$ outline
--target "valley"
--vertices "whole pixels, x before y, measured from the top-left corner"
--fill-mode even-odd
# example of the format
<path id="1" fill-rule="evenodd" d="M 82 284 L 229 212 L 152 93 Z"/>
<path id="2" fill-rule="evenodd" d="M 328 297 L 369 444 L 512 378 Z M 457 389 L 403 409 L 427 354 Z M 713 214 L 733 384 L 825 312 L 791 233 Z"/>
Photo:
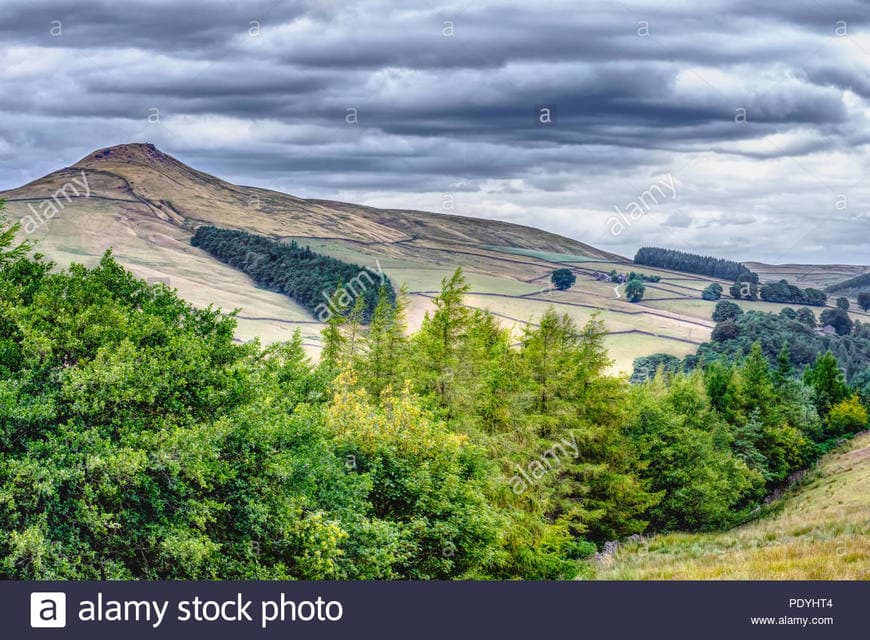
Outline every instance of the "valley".
<path id="1" fill-rule="evenodd" d="M 679 533 L 657 536 L 627 544 L 613 556 L 602 561 L 597 577 L 603 579 L 658 580 L 793 580 L 870 580 L 870 497 L 864 489 L 870 481 L 870 434 L 865 433 L 828 455 L 780 500 L 764 508 L 765 515 L 750 523 L 722 533 Z"/>
<path id="2" fill-rule="evenodd" d="M 138 277 L 167 283 L 195 306 L 214 305 L 227 311 L 239 309 L 237 339 L 243 342 L 258 338 L 265 343 L 287 340 L 297 328 L 302 332 L 306 349 L 315 358 L 321 349 L 321 323 L 292 299 L 257 287 L 248 277 L 189 244 L 194 229 L 202 224 L 242 230 L 286 241 L 295 240 L 315 251 L 376 270 L 381 267 L 397 287 L 405 283 L 411 296 L 408 312 L 411 330 L 418 326 L 445 277 L 462 265 L 471 288 L 467 305 L 489 309 L 518 336 L 522 326 L 534 325 L 550 304 L 580 324 L 599 312 L 609 332 L 607 339 L 614 373 L 629 373 L 635 357 L 661 352 L 683 357 L 709 338 L 714 324 L 710 318 L 715 302 L 701 300 L 700 291 L 716 280 L 727 290 L 728 281 L 650 267 L 634 267 L 629 259 L 552 233 L 510 223 L 407 210 L 387 210 L 340 202 L 309 200 L 259 188 L 234 185 L 194 169 L 148 144 L 128 144 L 96 151 L 75 164 L 19 188 L 1 193 L 12 221 L 24 220 L 38 205 L 62 191 L 64 195 L 56 214 L 21 235 L 38 242 L 38 250 L 62 267 L 76 261 L 92 267 L 108 249 Z M 765 279 L 785 277 L 798 286 L 825 286 L 870 270 L 859 266 L 766 265 L 749 263 Z M 658 283 L 648 283 L 644 299 L 630 304 L 611 283 L 598 278 L 614 269 L 622 273 L 633 269 L 662 277 Z M 553 269 L 568 267 L 578 278 L 568 291 L 554 291 L 548 281 Z M 743 308 L 775 312 L 789 305 L 742 301 Z M 870 316 L 852 307 L 852 319 L 870 320 Z M 74 194 L 67 184 L 87 184 Z"/>

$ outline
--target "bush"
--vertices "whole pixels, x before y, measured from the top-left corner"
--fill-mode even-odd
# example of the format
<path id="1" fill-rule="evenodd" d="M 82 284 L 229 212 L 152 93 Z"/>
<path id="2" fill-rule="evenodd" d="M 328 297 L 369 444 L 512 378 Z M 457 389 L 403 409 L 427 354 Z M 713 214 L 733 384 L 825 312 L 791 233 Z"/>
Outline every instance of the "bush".
<path id="1" fill-rule="evenodd" d="M 703 290 L 702 295 L 702 299 L 712 301 L 720 299 L 722 295 L 723 289 L 721 285 L 717 283 L 712 283 Z"/>
<path id="2" fill-rule="evenodd" d="M 726 320 L 717 324 L 712 331 L 711 338 L 714 342 L 723 342 L 737 338 L 740 334 L 740 329 L 736 322 L 730 320 Z"/>
<path id="3" fill-rule="evenodd" d="M 717 303 L 711 318 L 716 322 L 722 322 L 728 320 L 735 320 L 744 314 L 742 308 L 738 305 L 729 301 L 721 301 Z"/>
<path id="4" fill-rule="evenodd" d="M 626 296 L 629 302 L 635 303 L 638 302 L 642 299 L 645 292 L 645 286 L 640 279 L 635 278 L 628 281 L 625 288 Z"/>
<path id="5" fill-rule="evenodd" d="M 633 373 L 630 380 L 634 384 L 645 382 L 655 377 L 659 369 L 671 373 L 678 371 L 681 367 L 681 362 L 679 358 L 670 354 L 659 353 L 653 355 L 636 358 L 633 362 Z"/>
<path id="6" fill-rule="evenodd" d="M 796 319 L 803 324 L 811 328 L 815 328 L 817 326 L 817 322 L 816 317 L 812 310 L 807 307 L 803 307 L 798 309 L 796 313 Z"/>
<path id="7" fill-rule="evenodd" d="M 861 403 L 859 397 L 855 395 L 834 405 L 831 410 L 827 420 L 827 434 L 833 437 L 850 435 L 861 432 L 868 427 L 868 411 Z"/>
<path id="8" fill-rule="evenodd" d="M 758 299 L 758 288 L 757 281 L 753 281 L 744 277 L 744 278 L 739 279 L 730 287 L 729 292 L 732 297 L 739 300 L 742 299 L 754 301 Z"/>
<path id="9" fill-rule="evenodd" d="M 551 281 L 557 290 L 566 290 L 573 286 L 576 280 L 575 274 L 569 269 L 565 268 L 554 270 L 551 276 Z"/>
<path id="10" fill-rule="evenodd" d="M 760 295 L 761 299 L 769 302 L 790 303 L 818 306 L 824 306 L 828 296 L 822 291 L 812 288 L 802 289 L 790 284 L 784 279 L 776 283 L 767 283 L 760 287 Z"/>
<path id="11" fill-rule="evenodd" d="M 853 323 L 847 312 L 840 307 L 832 309 L 828 309 L 822 312 L 819 318 L 821 325 L 825 326 L 829 325 L 833 327 L 838 335 L 849 335 L 853 329 Z"/>

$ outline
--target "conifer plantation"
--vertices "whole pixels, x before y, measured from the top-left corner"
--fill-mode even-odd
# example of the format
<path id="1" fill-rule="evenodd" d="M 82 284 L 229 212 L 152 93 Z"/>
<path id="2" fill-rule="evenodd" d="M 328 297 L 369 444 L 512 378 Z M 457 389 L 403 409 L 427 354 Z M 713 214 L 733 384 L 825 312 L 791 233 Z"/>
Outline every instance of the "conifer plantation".
<path id="1" fill-rule="evenodd" d="M 131 275 L 107 253 L 94 269 L 77 266 L 61 271 L 14 241 L 14 228 L 0 233 L 0 530 L 0 577 L 19 579 L 554 579 L 590 575 L 589 558 L 606 543 L 640 533 L 719 530 L 746 521 L 767 495 L 836 442 L 868 427 L 867 401 L 845 380 L 836 357 L 827 350 L 808 364 L 796 364 L 786 344 L 772 366 L 761 342 L 698 363 L 689 373 L 659 362 L 635 383 L 610 375 L 604 325 L 597 317 L 581 328 L 552 309 L 514 336 L 491 313 L 464 305 L 468 287 L 460 269 L 447 278 L 419 330 L 409 335 L 405 322 L 406 295 L 383 284 L 371 299 L 361 296 L 328 318 L 319 364 L 305 356 L 300 333 L 281 345 L 236 344 L 234 316 L 192 307 L 163 285 L 149 285 Z"/>
<path id="2" fill-rule="evenodd" d="M 243 231 L 223 229 L 212 226 L 199 226 L 191 240 L 191 244 L 206 251 L 219 260 L 240 270 L 252 278 L 259 286 L 287 295 L 307 309 L 321 321 L 345 307 L 351 307 L 359 300 L 359 310 L 364 321 L 368 322 L 377 303 L 378 284 L 383 284 L 387 295 L 394 301 L 395 294 L 388 278 L 367 268 L 317 253 L 292 241 L 285 243 Z"/>

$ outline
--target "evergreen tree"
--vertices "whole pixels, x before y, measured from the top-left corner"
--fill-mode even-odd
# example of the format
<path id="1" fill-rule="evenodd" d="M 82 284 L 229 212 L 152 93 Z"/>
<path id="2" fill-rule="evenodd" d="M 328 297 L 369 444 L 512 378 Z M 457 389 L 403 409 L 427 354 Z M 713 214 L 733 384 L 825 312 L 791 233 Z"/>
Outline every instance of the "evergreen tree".
<path id="1" fill-rule="evenodd" d="M 403 365 L 406 361 L 407 340 L 405 336 L 406 327 L 404 316 L 407 303 L 407 290 L 403 287 L 393 303 L 386 288 L 382 286 L 369 328 L 363 365 L 359 367 L 359 375 L 363 384 L 374 397 L 379 397 L 386 388 L 391 387 L 396 390 L 401 388 Z"/>
<path id="2" fill-rule="evenodd" d="M 813 388 L 815 394 L 816 406 L 820 416 L 827 417 L 834 405 L 849 397 L 849 390 L 844 380 L 844 375 L 835 356 L 829 350 L 818 357 L 813 365 L 804 371 L 804 381 Z"/>
<path id="3" fill-rule="evenodd" d="M 365 302 L 363 296 L 358 296 L 354 299 L 354 303 L 347 315 L 345 325 L 347 356 L 349 362 L 355 362 L 359 354 L 360 346 L 363 341 L 363 322 Z"/>
<path id="4" fill-rule="evenodd" d="M 7 218 L 3 212 L 5 208 L 5 200 L 0 199 L 0 267 L 16 261 L 23 257 L 32 249 L 32 244 L 26 241 L 18 244 L 14 244 L 17 236 L 21 229 L 20 223 L 13 224 L 9 224 Z"/>
<path id="5" fill-rule="evenodd" d="M 327 319 L 325 326 L 321 332 L 323 348 L 321 353 L 320 366 L 327 370 L 336 370 L 344 364 L 347 348 L 347 338 L 344 332 L 344 326 L 347 320 L 345 314 L 347 309 L 342 290 L 340 282 L 330 301 L 330 307 L 334 310 Z"/>
<path id="6" fill-rule="evenodd" d="M 794 368 L 792 364 L 790 352 L 787 341 L 784 341 L 777 356 L 777 365 L 774 374 L 774 382 L 779 389 L 789 380 L 794 376 Z"/>
<path id="7" fill-rule="evenodd" d="M 747 412 L 757 411 L 763 416 L 769 416 L 774 406 L 775 391 L 768 362 L 763 353 L 760 342 L 756 341 L 752 346 L 749 354 L 740 369 L 740 373 L 742 381 L 743 399 Z"/>
<path id="8" fill-rule="evenodd" d="M 418 388 L 425 393 L 433 394 L 437 405 L 449 419 L 451 412 L 451 407 L 460 389 L 456 376 L 460 368 L 460 357 L 462 345 L 468 326 L 470 311 L 463 303 L 463 295 L 470 289 L 464 278 L 461 266 L 450 277 L 443 279 L 441 292 L 433 301 L 436 309 L 431 315 L 427 312 L 419 330 L 414 339 L 414 348 L 419 374 L 416 379 Z"/>

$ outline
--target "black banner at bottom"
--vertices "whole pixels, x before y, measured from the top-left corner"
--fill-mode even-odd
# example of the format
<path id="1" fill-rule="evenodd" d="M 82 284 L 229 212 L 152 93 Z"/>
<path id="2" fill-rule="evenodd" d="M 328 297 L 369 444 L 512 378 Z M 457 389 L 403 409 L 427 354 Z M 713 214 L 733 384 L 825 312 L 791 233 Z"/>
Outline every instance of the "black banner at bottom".
<path id="1" fill-rule="evenodd" d="M 572 638 L 594 637 L 625 638 L 656 637 L 679 638 L 866 638 L 870 605 L 870 586 L 864 582 L 576 582 L 147 582 L 0 582 L 0 638 L 107 638 L 129 640 L 148 638 L 304 638 L 542 638 L 565 633 Z"/>

